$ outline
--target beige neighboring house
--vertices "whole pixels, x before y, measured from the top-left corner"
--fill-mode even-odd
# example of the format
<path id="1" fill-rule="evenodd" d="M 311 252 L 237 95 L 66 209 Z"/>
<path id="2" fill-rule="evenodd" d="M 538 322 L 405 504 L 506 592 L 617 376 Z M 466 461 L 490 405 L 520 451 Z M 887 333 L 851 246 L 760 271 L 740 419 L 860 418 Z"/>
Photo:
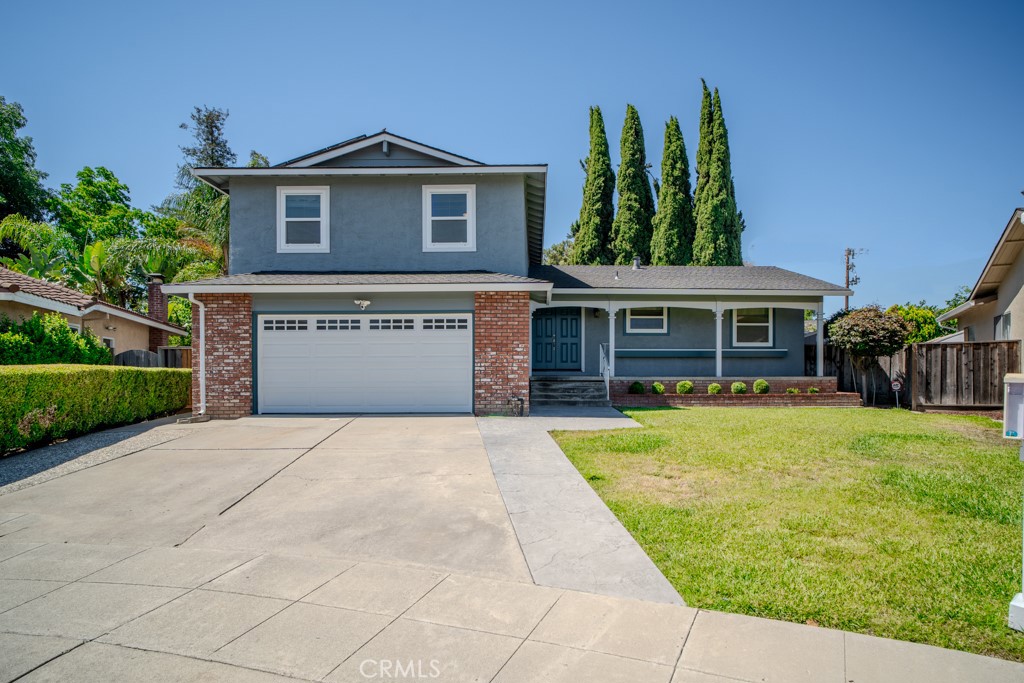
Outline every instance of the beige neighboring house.
<path id="1" fill-rule="evenodd" d="M 1017 340 L 1024 338 L 1024 257 L 1024 208 L 1016 208 L 1013 213 L 966 302 L 938 316 L 938 322 L 957 319 L 958 332 L 936 341 L 983 341 Z"/>
<path id="2" fill-rule="evenodd" d="M 31 317 L 34 312 L 56 312 L 66 318 L 71 328 L 77 331 L 88 328 L 111 349 L 114 355 L 130 350 L 148 350 L 156 352 L 159 347 L 168 346 L 168 335 L 187 335 L 184 329 L 168 323 L 166 299 L 160 288 L 162 281 L 159 276 L 152 276 L 148 287 L 150 316 L 97 300 L 76 290 L 54 283 L 40 280 L 0 266 L 0 312 L 17 321 Z"/>

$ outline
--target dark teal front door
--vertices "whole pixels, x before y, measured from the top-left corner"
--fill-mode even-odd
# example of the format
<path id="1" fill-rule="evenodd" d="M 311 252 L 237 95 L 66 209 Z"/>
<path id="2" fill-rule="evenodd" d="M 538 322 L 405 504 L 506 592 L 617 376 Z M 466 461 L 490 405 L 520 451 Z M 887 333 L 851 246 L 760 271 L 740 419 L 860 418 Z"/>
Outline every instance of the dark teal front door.
<path id="1" fill-rule="evenodd" d="M 581 317 L 579 308 L 550 308 L 536 310 L 533 319 L 533 370 L 581 370 Z"/>

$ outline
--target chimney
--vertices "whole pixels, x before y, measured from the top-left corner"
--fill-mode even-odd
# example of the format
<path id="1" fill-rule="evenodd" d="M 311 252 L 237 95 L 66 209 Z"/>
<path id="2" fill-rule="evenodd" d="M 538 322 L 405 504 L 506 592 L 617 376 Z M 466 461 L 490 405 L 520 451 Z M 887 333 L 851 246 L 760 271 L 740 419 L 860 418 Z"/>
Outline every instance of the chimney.
<path id="1" fill-rule="evenodd" d="M 163 276 L 159 274 L 147 274 L 148 299 L 149 317 L 164 323 L 168 321 L 167 298 L 162 290 Z M 159 347 L 168 345 L 169 333 L 150 326 L 149 333 L 149 350 L 154 353 L 158 352 Z"/>
<path id="2" fill-rule="evenodd" d="M 641 260 L 639 256 L 635 256 L 633 260 L 632 270 L 640 270 L 641 268 Z"/>

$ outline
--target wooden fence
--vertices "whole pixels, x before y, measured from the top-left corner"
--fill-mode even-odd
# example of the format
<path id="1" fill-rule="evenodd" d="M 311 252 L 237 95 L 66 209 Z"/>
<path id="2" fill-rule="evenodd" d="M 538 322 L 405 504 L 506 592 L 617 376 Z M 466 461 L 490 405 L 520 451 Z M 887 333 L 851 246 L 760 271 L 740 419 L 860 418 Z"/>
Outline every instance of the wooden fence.
<path id="1" fill-rule="evenodd" d="M 899 380 L 903 385 L 898 404 L 914 409 L 952 407 L 968 409 L 999 409 L 1003 401 L 1003 375 L 1021 371 L 1021 341 L 1010 341 L 931 344 L 912 344 L 890 358 L 881 358 L 868 375 L 866 405 L 895 405 L 897 396 L 890 388 L 891 380 Z M 825 346 L 825 375 L 836 375 L 839 391 L 862 391 L 862 378 L 855 370 L 846 353 L 834 347 Z"/>

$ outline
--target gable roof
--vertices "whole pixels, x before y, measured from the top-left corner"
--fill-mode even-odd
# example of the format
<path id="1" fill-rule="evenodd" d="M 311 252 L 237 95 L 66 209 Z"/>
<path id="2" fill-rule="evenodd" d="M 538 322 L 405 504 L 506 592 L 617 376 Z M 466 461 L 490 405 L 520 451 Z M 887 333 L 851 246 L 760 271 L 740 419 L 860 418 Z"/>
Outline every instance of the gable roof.
<path id="1" fill-rule="evenodd" d="M 313 166 L 377 144 L 396 144 L 413 150 L 441 161 L 461 166 L 470 166 L 483 165 L 481 162 L 428 145 L 389 132 L 385 129 L 372 135 L 361 135 L 275 165 L 272 168 L 300 168 Z"/>
<path id="2" fill-rule="evenodd" d="M 94 312 L 104 313 L 131 320 L 176 334 L 185 334 L 185 330 L 179 327 L 113 304 L 105 303 L 83 293 L 56 283 L 44 281 L 0 266 L 0 300 L 9 300 L 38 308 L 80 317 Z"/>
<path id="3" fill-rule="evenodd" d="M 1024 208 L 1016 208 L 1012 214 L 970 295 L 968 300 L 980 299 L 997 294 L 998 289 L 1004 278 L 1012 267 L 1024 247 Z"/>
<path id="4" fill-rule="evenodd" d="M 635 270 L 630 265 L 616 266 L 558 266 L 543 265 L 530 267 L 530 277 L 552 281 L 555 289 L 624 290 L 665 290 L 664 294 L 687 293 L 712 295 L 748 292 L 782 295 L 843 296 L 853 292 L 841 286 L 773 266 L 644 266 Z"/>

